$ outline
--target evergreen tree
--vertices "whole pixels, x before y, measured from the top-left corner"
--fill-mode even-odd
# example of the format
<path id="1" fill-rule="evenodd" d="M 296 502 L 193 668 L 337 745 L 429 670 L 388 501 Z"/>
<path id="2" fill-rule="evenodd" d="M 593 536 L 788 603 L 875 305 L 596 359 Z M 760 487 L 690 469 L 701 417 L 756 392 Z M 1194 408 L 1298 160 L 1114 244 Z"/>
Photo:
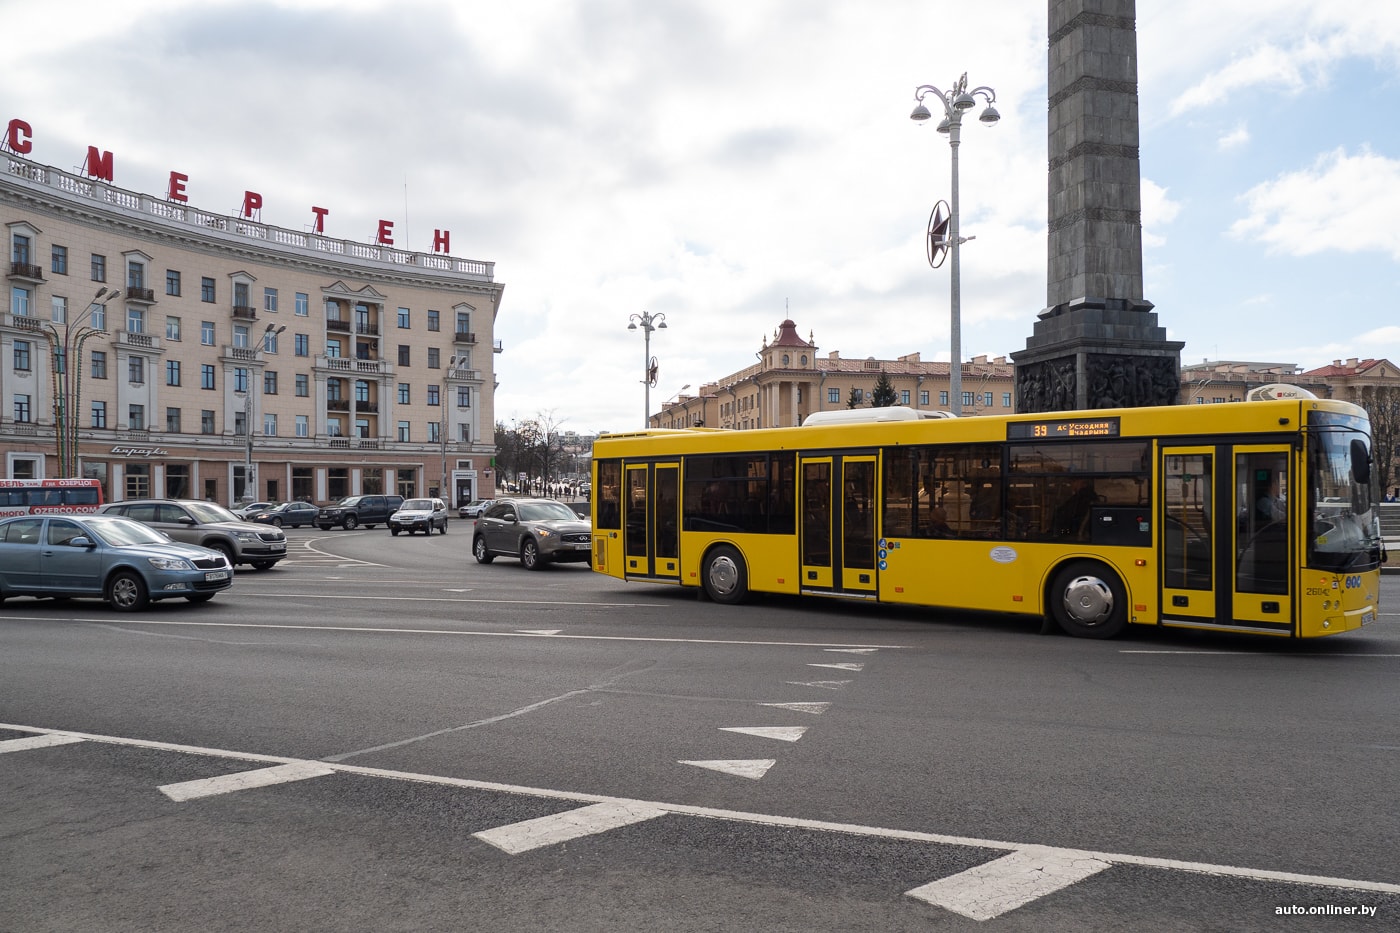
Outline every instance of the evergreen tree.
<path id="1" fill-rule="evenodd" d="M 889 407 L 896 404 L 897 395 L 886 373 L 882 371 L 873 391 L 871 402 L 871 407 Z"/>

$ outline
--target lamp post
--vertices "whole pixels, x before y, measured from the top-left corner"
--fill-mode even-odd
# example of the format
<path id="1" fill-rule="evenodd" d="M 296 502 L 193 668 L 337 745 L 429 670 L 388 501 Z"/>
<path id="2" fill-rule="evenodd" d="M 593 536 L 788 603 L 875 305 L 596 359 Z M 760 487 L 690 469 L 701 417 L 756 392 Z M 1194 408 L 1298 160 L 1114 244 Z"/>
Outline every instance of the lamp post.
<path id="1" fill-rule="evenodd" d="M 119 289 L 104 287 L 98 289 L 85 308 L 75 316 L 62 322 L 62 332 L 52 323 L 45 323 L 44 328 L 52 350 L 52 371 L 54 395 L 56 450 L 58 461 L 58 476 L 64 478 L 76 477 L 78 472 L 78 438 L 81 398 L 82 347 L 90 337 L 106 335 L 105 327 L 94 327 L 87 323 L 105 299 L 119 297 Z"/>
<path id="2" fill-rule="evenodd" d="M 253 420 L 255 409 L 253 401 L 255 375 L 250 366 L 249 383 L 244 398 L 245 431 L 244 486 L 244 495 L 249 502 L 258 501 L 257 488 L 253 473 L 253 453 L 254 449 Z M 270 337 L 274 337 L 286 331 L 286 325 L 280 326 L 269 323 L 265 329 L 261 337 L 262 349 L 266 349 Z"/>
<path id="3" fill-rule="evenodd" d="M 441 477 L 439 489 L 439 494 L 447 503 L 449 507 L 453 504 L 448 494 L 447 445 L 447 438 L 450 421 L 448 414 L 448 382 L 453 376 L 456 367 L 460 364 L 464 364 L 469 360 L 465 355 L 459 356 L 454 356 L 449 359 L 443 378 L 442 396 L 439 401 L 442 408 L 442 418 L 440 422 L 441 468 Z"/>
<path id="4" fill-rule="evenodd" d="M 993 105 L 995 101 L 995 90 L 984 86 L 968 90 L 965 72 L 947 93 L 931 85 L 921 85 L 915 90 L 916 105 L 910 118 L 917 122 L 927 121 L 933 115 L 923 102 L 926 96 L 933 95 L 943 107 L 944 115 L 937 127 L 939 132 L 948 134 L 951 151 L 951 192 L 949 218 L 949 245 L 951 256 L 950 410 L 955 415 L 962 414 L 962 363 L 960 321 L 960 246 L 965 240 L 959 236 L 959 197 L 958 156 L 962 115 L 975 106 L 978 95 L 985 99 L 986 105 L 979 117 L 980 122 L 991 126 L 1000 120 L 1000 115 Z"/>
<path id="5" fill-rule="evenodd" d="M 652 330 L 667 329 L 664 311 L 653 314 L 645 312 L 630 315 L 628 329 L 637 331 L 639 324 L 644 334 L 644 377 L 642 381 L 644 385 L 644 413 L 643 428 L 649 427 L 649 389 L 656 385 L 658 368 L 656 360 L 650 355 L 649 343 Z"/>

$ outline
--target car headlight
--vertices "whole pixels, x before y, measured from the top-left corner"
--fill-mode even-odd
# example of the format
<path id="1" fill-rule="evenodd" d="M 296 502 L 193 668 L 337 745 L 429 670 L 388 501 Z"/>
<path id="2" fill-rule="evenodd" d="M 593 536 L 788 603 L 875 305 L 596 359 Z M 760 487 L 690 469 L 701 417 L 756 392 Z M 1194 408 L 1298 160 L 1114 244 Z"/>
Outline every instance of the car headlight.
<path id="1" fill-rule="evenodd" d="M 240 541 L 247 543 L 256 543 L 261 540 L 258 533 L 249 531 L 238 531 L 234 533 L 236 538 Z"/>
<path id="2" fill-rule="evenodd" d="M 537 529 L 536 533 L 542 538 L 549 538 L 553 534 L 550 530 L 543 528 Z"/>
<path id="3" fill-rule="evenodd" d="M 149 557 L 148 562 L 154 569 L 165 571 L 185 571 L 194 569 L 192 564 L 184 559 L 176 558 L 171 558 Z"/>

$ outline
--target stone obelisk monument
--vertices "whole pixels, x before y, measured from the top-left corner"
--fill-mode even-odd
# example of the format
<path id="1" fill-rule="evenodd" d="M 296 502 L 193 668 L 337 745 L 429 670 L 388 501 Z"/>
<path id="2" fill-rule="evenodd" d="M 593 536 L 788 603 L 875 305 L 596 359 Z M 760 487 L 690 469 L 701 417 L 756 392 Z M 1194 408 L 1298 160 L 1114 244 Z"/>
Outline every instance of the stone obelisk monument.
<path id="1" fill-rule="evenodd" d="M 1168 340 L 1143 292 L 1135 0 L 1049 0 L 1048 105 L 1048 301 L 1022 351 L 1011 354 L 1016 366 L 1017 411 L 1034 412 L 1170 404 L 1178 400 L 1180 342 Z"/>

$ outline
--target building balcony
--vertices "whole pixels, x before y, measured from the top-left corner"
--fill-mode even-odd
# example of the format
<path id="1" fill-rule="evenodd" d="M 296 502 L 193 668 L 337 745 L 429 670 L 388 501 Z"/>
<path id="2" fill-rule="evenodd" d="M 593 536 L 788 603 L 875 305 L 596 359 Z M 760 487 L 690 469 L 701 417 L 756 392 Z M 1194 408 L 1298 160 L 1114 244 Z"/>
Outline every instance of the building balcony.
<path id="1" fill-rule="evenodd" d="M 362 336 L 378 337 L 380 333 L 379 325 L 372 323 L 357 323 L 355 326 L 355 334 Z"/>
<path id="2" fill-rule="evenodd" d="M 375 402 L 368 402 L 362 401 L 356 403 L 356 414 L 378 414 L 379 410 L 379 405 Z"/>
<path id="3" fill-rule="evenodd" d="M 152 289 L 134 286 L 129 286 L 126 290 L 125 297 L 127 302 L 147 305 L 154 304 L 156 300 L 154 291 Z"/>
<path id="4" fill-rule="evenodd" d="M 136 349 L 159 352 L 161 348 L 160 338 L 149 334 L 121 330 L 116 332 L 116 342 L 119 347 L 126 349 Z"/>
<path id="5" fill-rule="evenodd" d="M 239 305 L 232 305 L 232 315 L 234 320 L 249 321 L 257 321 L 256 309 L 251 306 Z"/>
<path id="6" fill-rule="evenodd" d="M 33 264 L 21 262 L 11 262 L 8 277 L 13 280 L 23 281 L 35 284 L 43 283 L 42 267 Z"/>
<path id="7" fill-rule="evenodd" d="M 225 359 L 238 362 L 256 362 L 260 359 L 258 350 L 250 347 L 237 347 L 226 345 L 223 348 L 223 355 Z"/>
<path id="8" fill-rule="evenodd" d="M 44 334 L 43 323 L 37 318 L 31 316 L 5 312 L 0 318 L 0 326 L 42 335 Z"/>
<path id="9" fill-rule="evenodd" d="M 393 367 L 389 362 L 384 360 L 318 356 L 316 360 L 316 368 L 338 375 L 350 374 L 363 375 L 392 375 Z"/>
<path id="10" fill-rule="evenodd" d="M 349 334 L 351 331 L 351 327 L 349 321 L 340 319 L 328 318 L 326 324 L 327 331 Z"/>
<path id="11" fill-rule="evenodd" d="M 327 402 L 327 410 L 335 412 L 347 412 L 350 410 L 349 399 L 329 399 Z"/>
<path id="12" fill-rule="evenodd" d="M 463 330 L 459 330 L 454 333 L 454 344 L 474 345 L 478 342 L 475 333 Z"/>

